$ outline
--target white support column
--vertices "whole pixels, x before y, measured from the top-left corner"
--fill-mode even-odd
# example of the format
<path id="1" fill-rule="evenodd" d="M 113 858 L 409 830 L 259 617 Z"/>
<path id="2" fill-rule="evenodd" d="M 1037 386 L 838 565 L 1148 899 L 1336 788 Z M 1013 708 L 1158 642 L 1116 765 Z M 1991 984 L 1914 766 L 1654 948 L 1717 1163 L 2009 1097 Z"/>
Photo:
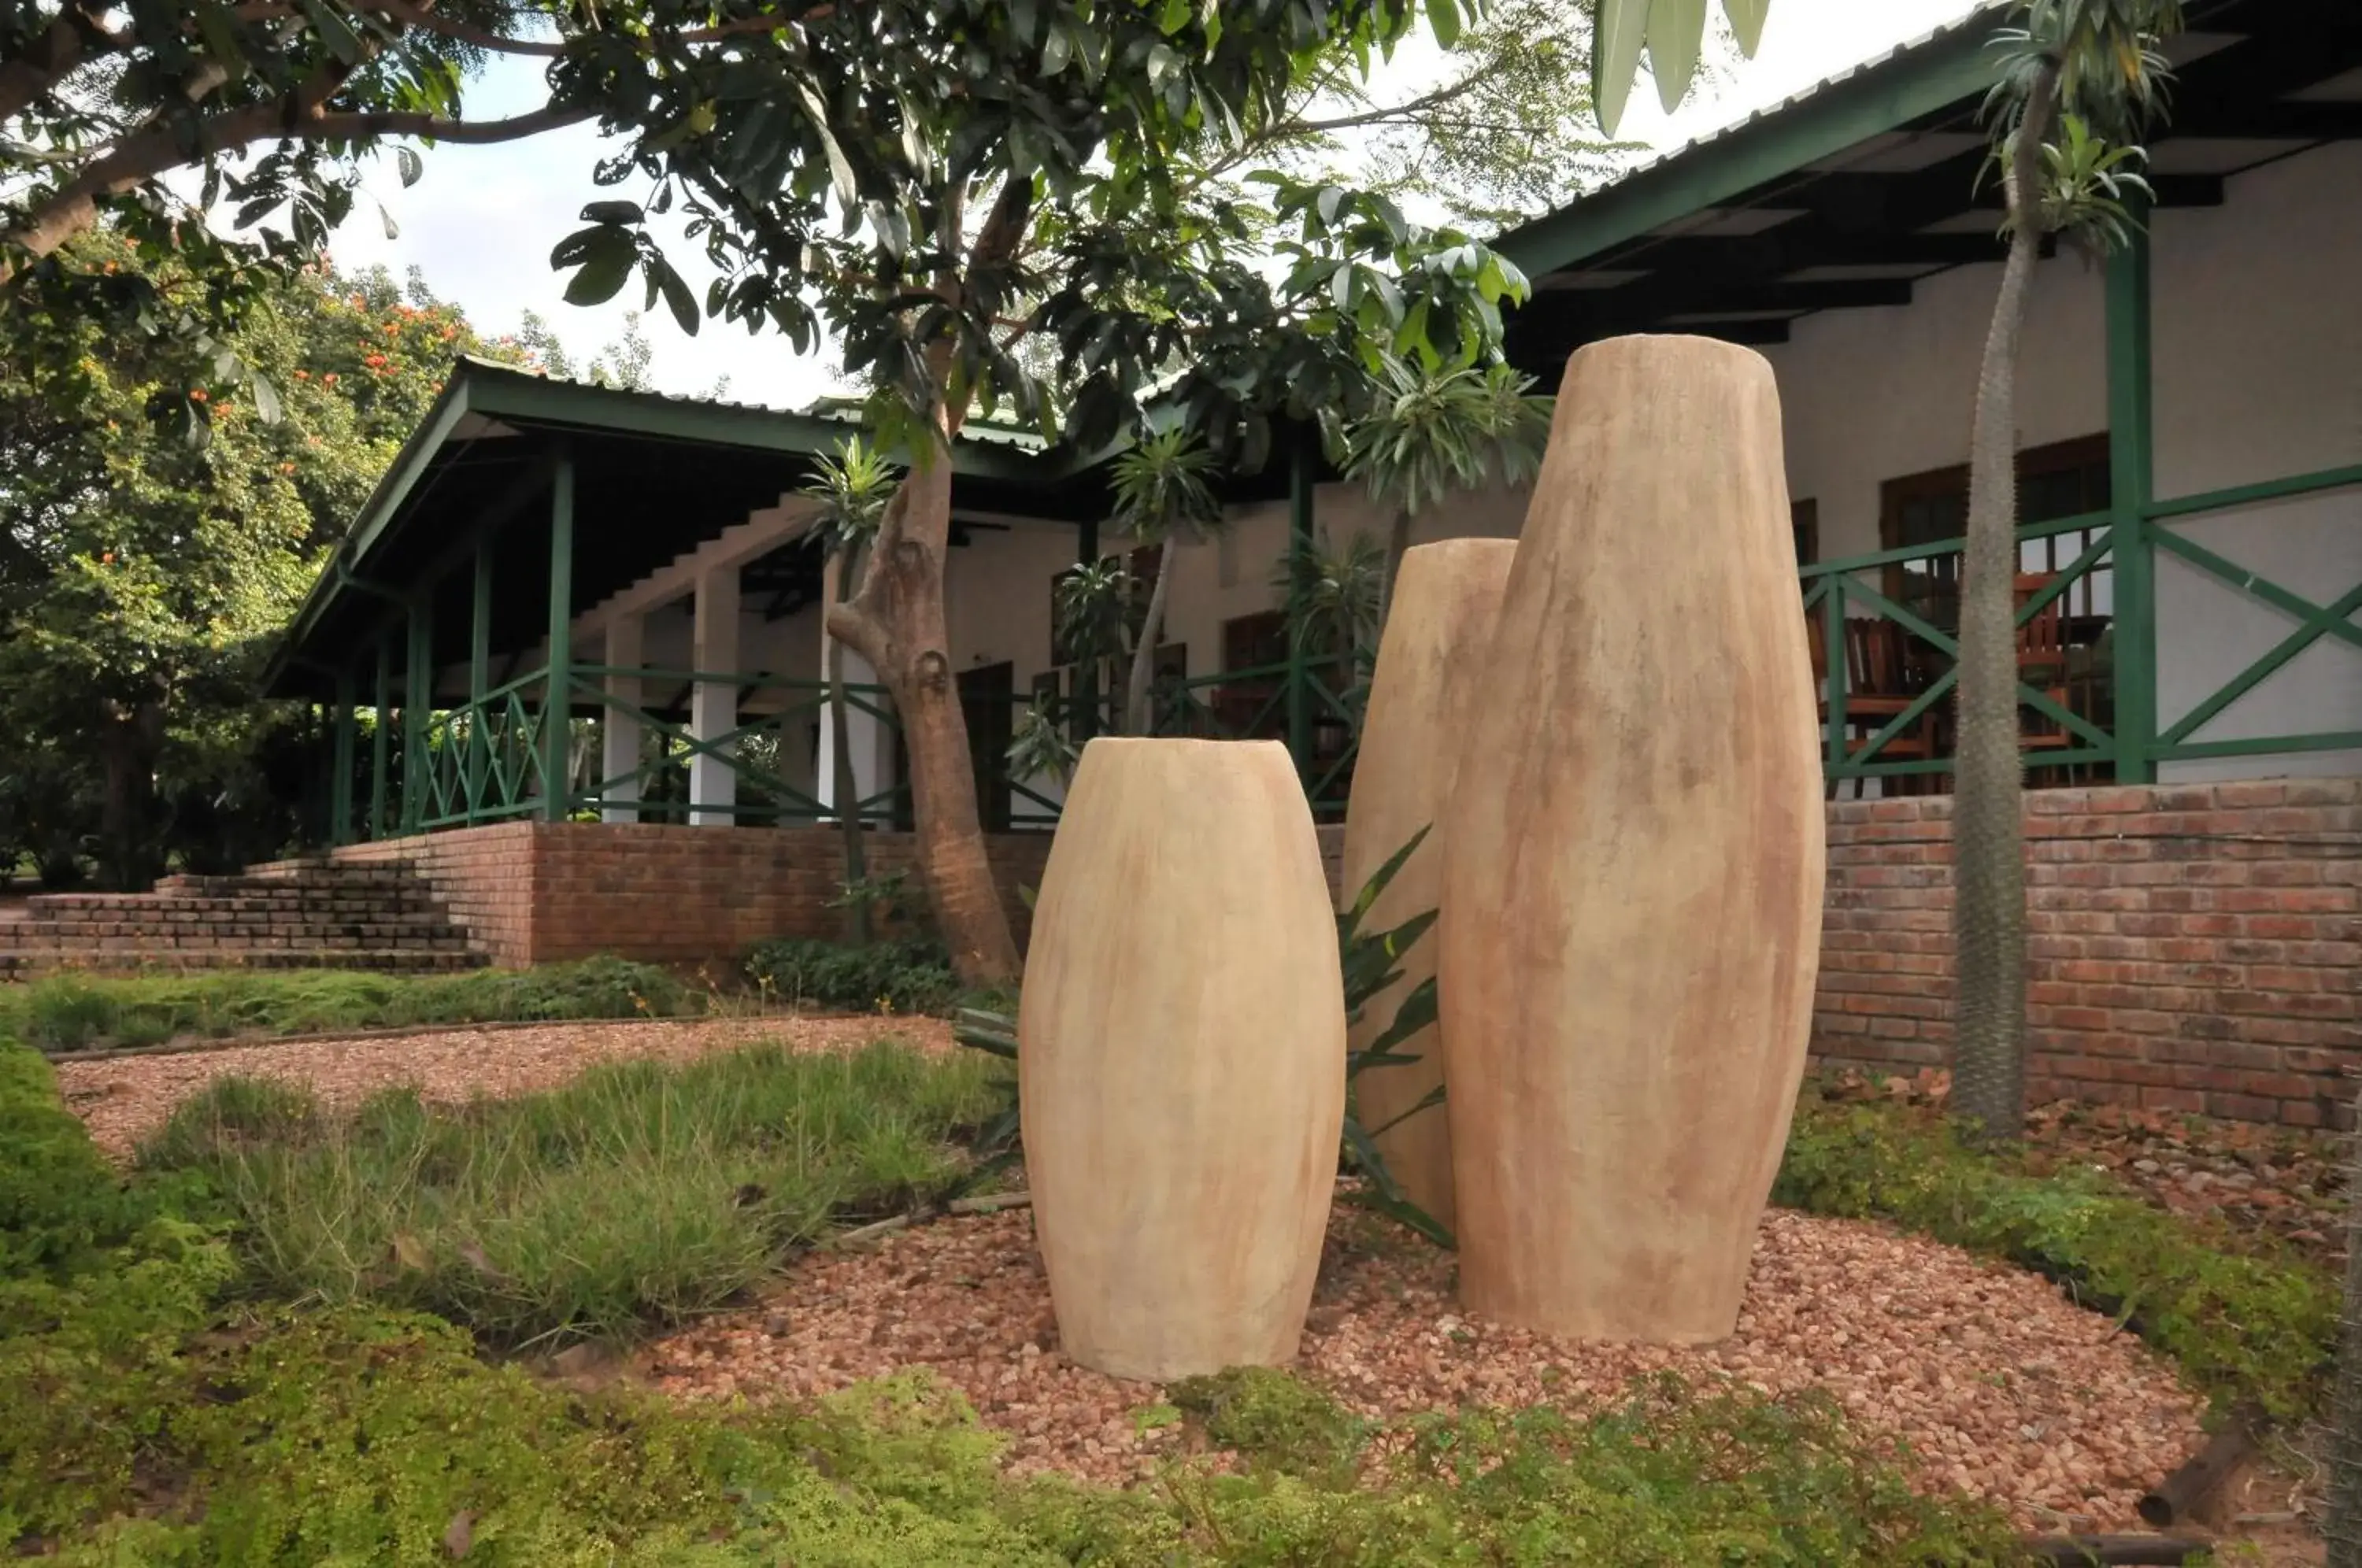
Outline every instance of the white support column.
<path id="1" fill-rule="evenodd" d="M 694 599 L 693 668 L 697 672 L 734 675 L 738 667 L 740 598 L 740 568 L 734 564 L 699 576 Z M 731 825 L 736 820 L 731 811 L 701 809 L 732 805 L 735 796 L 735 774 L 723 756 L 700 752 L 691 754 L 690 778 L 691 823 L 696 825 Z M 691 699 L 691 734 L 701 742 L 717 739 L 736 728 L 737 680 L 698 681 Z"/>
<path id="2" fill-rule="evenodd" d="M 602 712 L 602 820 L 611 823 L 635 822 L 641 790 L 637 773 L 641 761 L 642 728 L 638 719 L 611 705 Z M 607 624 L 602 662 L 611 667 L 637 668 L 645 666 L 645 614 L 630 613 L 617 616 Z M 603 685 L 610 699 L 636 706 L 642 705 L 642 683 L 636 677 L 609 674 Z"/>
<path id="3" fill-rule="evenodd" d="M 879 706 L 875 697 L 856 695 L 847 702 L 847 736 L 855 801 L 868 799 L 883 788 L 881 781 L 891 769 L 892 736 L 888 725 L 862 704 Z M 837 809 L 833 722 L 831 704 L 824 701 L 820 706 L 821 725 L 815 762 L 816 798 L 833 812 Z M 848 686 L 874 685 L 877 681 L 874 669 L 861 655 L 848 646 L 844 651 L 844 680 Z M 824 571 L 828 602 L 835 602 L 840 557 L 831 557 Z M 821 635 L 821 668 L 824 678 L 836 645 L 825 631 L 824 617 Z"/>

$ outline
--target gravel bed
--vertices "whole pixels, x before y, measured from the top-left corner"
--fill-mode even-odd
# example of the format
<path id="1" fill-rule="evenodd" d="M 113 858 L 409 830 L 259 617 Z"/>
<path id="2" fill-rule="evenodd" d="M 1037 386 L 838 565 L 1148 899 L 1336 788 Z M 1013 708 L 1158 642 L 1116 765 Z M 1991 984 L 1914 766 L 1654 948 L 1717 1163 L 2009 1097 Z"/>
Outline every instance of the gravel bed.
<path id="1" fill-rule="evenodd" d="M 526 1028 L 455 1029 L 355 1040 L 262 1042 L 193 1052 L 59 1065 L 57 1071 L 63 1099 L 85 1121 L 100 1149 L 120 1159 L 167 1120 L 173 1107 L 216 1077 L 230 1074 L 276 1079 L 308 1087 L 329 1110 L 349 1110 L 381 1088 L 411 1083 L 431 1100 L 458 1104 L 477 1097 L 505 1098 L 555 1088 L 598 1062 L 638 1056 L 679 1061 L 766 1039 L 781 1039 L 799 1049 L 844 1048 L 891 1037 L 931 1050 L 950 1049 L 949 1025 L 942 1020 L 914 1016 L 843 1017 L 770 1016 L 652 1021 L 606 1024 L 558 1022 Z"/>
<path id="2" fill-rule="evenodd" d="M 2027 1530 L 2135 1529 L 2136 1497 L 2201 1441 L 2196 1408 L 2166 1364 L 2036 1276 L 1873 1225 L 1775 1211 L 1767 1214 L 1737 1333 L 1717 1346 L 1682 1350 L 1562 1342 L 1469 1319 L 1455 1307 L 1451 1260 L 1343 1209 L 1335 1217 L 1298 1368 L 1356 1412 L 1381 1419 L 1467 1404 L 1581 1408 L 1617 1397 L 1633 1376 L 1663 1371 L 1783 1392 L 1825 1386 L 1865 1429 L 1906 1441 L 1922 1483 L 1994 1500 Z M 708 1320 L 649 1348 L 641 1367 L 654 1386 L 678 1396 L 806 1399 L 903 1367 L 926 1366 L 966 1392 L 987 1424 L 1011 1436 L 1005 1462 L 1013 1473 L 1053 1471 L 1113 1484 L 1148 1474 L 1188 1440 L 1172 1426 L 1140 1430 L 1132 1414 L 1164 1402 L 1161 1387 L 1120 1382 L 1064 1362 L 1027 1212 L 943 1220 L 889 1236 L 868 1247 L 809 1253 L 753 1307 Z"/>

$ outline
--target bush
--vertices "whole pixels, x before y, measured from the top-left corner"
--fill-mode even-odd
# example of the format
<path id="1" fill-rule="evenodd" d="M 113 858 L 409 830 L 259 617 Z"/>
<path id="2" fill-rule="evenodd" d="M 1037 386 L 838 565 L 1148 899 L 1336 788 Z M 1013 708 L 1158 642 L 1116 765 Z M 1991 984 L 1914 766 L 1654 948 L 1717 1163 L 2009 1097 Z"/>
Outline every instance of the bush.
<path id="1" fill-rule="evenodd" d="M 746 976 L 765 993 L 789 1002 L 862 1011 L 940 1014 L 949 1011 L 962 992 L 944 948 L 929 941 L 892 941 L 855 946 L 807 939 L 785 939 L 758 945 L 745 962 Z"/>
<path id="2" fill-rule="evenodd" d="M 341 1303 L 365 1301 L 438 1312 L 503 1345 L 588 1336 L 619 1339 L 712 1309 L 765 1276 L 784 1249 L 814 1239 L 838 1220 L 876 1218 L 955 1183 L 969 1163 L 954 1138 L 989 1111 L 993 1071 L 975 1058 L 942 1060 L 887 1042 L 853 1054 L 794 1054 L 770 1043 L 672 1067 L 647 1061 L 604 1064 L 555 1092 L 452 1110 L 425 1105 L 408 1089 L 378 1094 L 345 1123 L 329 1122 L 291 1090 L 224 1077 L 184 1104 L 140 1155 L 146 1169 L 195 1173 L 228 1207 L 250 1280 L 268 1292 Z"/>
<path id="3" fill-rule="evenodd" d="M 263 1036 L 489 1022 L 678 1015 L 701 1010 L 701 996 L 668 970 L 611 956 L 517 971 L 480 970 L 449 975 L 394 976 L 349 971 L 229 971 L 196 976 L 51 976 L 25 986 L 0 988 L 0 1033 L 13 1033 L 44 1052 L 56 1053 L 102 1046 L 141 1046 L 183 1038 Z"/>
<path id="4" fill-rule="evenodd" d="M 2323 1372 L 2337 1344 L 2338 1289 L 2326 1272 L 2275 1246 L 2259 1246 L 2220 1225 L 2171 1215 L 2097 1171 L 2077 1168 L 2051 1175 L 2033 1175 L 2014 1152 L 1971 1150 L 1939 1118 L 1911 1107 L 1840 1103 L 1808 1085 L 1798 1110 L 1772 1200 L 1816 1213 L 1887 1220 L 1944 1242 L 2009 1260 L 2058 1280 L 2087 1306 L 2116 1315 L 2176 1363 L 2194 1387 L 2226 1405 L 2253 1400 L 2281 1419 L 2313 1411 L 2327 1389 Z"/>

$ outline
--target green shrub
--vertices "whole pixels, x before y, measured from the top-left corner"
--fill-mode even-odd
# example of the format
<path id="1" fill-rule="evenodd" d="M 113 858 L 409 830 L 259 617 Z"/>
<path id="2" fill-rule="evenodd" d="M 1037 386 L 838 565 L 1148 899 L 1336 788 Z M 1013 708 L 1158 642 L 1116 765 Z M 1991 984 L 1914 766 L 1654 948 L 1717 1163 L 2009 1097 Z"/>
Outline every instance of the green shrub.
<path id="1" fill-rule="evenodd" d="M 446 975 L 394 976 L 349 971 L 231 971 L 189 976 L 55 976 L 0 990 L 0 1035 L 13 1032 L 40 1050 L 55 1053 L 101 1046 L 136 1047 L 185 1038 L 268 1036 L 485 1022 L 676 1015 L 701 1010 L 701 995 L 668 970 L 610 956 L 516 971 L 481 970 Z"/>
<path id="2" fill-rule="evenodd" d="M 378 1094 L 344 1123 L 323 1119 L 290 1092 L 225 1077 L 183 1104 L 140 1155 L 146 1169 L 196 1173 L 227 1206 L 250 1279 L 267 1292 L 340 1302 L 372 1301 L 441 1313 L 502 1344 L 583 1336 L 621 1338 L 711 1309 L 765 1276 L 785 1248 L 814 1238 L 841 1218 L 875 1218 L 956 1182 L 969 1162 L 955 1138 L 989 1110 L 993 1071 L 971 1057 L 944 1061 L 886 1042 L 855 1053 L 791 1053 L 774 1043 L 713 1055 L 678 1068 L 643 1060 L 602 1065 L 553 1093 L 454 1109 L 425 1106 L 408 1089 Z"/>
<path id="3" fill-rule="evenodd" d="M 2312 1411 L 2326 1390 L 2323 1372 L 2336 1345 L 2338 1290 L 2326 1272 L 2275 1247 L 2235 1236 L 2226 1227 L 2170 1214 L 2098 1171 L 2076 1168 L 2049 1175 L 2032 1175 L 2014 1154 L 1966 1148 L 1947 1123 L 1914 1108 L 1838 1102 L 1808 1087 L 1798 1109 L 1772 1198 L 1777 1203 L 1823 1214 L 1885 1219 L 1938 1240 L 2006 1259 L 2058 1279 L 2089 1307 L 2117 1315 L 2179 1365 L 2193 1386 L 2225 1404 L 2253 1399 L 2284 1419 Z"/>
<path id="4" fill-rule="evenodd" d="M 747 977 L 767 995 L 788 1001 L 851 1010 L 934 1014 L 948 1011 L 962 992 L 945 951 L 936 943 L 913 940 L 877 942 L 861 947 L 808 939 L 783 939 L 756 946 L 745 964 Z"/>

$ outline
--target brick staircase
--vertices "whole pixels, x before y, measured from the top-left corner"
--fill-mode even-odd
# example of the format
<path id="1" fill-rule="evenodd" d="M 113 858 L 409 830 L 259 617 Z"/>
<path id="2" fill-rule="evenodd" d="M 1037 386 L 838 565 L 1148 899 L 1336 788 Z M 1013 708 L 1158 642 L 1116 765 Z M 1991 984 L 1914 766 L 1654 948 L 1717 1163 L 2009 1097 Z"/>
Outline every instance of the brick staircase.
<path id="1" fill-rule="evenodd" d="M 486 962 L 423 878 L 404 865 L 337 865 L 322 858 L 272 863 L 235 876 L 169 876 L 146 893 L 38 894 L 24 900 L 20 911 L 0 912 L 0 980 L 61 969 L 122 970 L 246 967 L 326 967 L 413 973 L 475 968 Z"/>

